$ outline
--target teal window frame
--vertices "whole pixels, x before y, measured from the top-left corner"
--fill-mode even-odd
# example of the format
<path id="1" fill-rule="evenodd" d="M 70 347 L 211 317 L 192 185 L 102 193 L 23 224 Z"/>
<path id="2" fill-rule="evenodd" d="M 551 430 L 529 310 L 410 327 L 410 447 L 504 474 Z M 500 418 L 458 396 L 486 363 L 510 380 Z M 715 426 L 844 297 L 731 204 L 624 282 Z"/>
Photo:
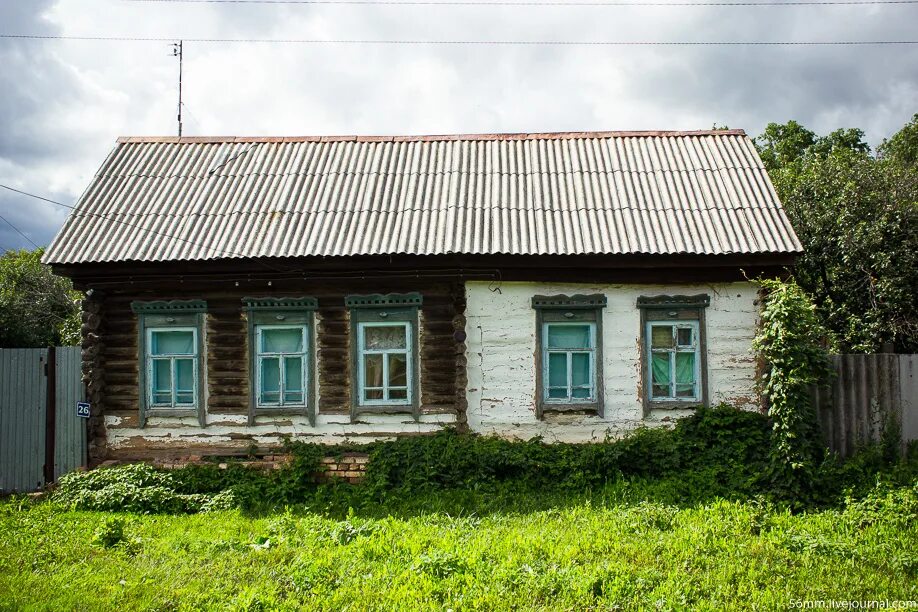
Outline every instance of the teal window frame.
<path id="1" fill-rule="evenodd" d="M 420 343 L 420 309 L 423 297 L 418 293 L 392 294 L 349 295 L 345 299 L 350 322 L 351 380 L 351 420 L 356 421 L 362 413 L 386 413 L 409 414 L 418 422 L 420 416 L 421 394 L 419 369 Z M 405 325 L 407 330 L 406 348 L 407 352 L 406 371 L 408 386 L 407 399 L 389 400 L 364 400 L 364 359 L 365 353 L 363 330 L 367 324 L 389 325 L 400 324 Z"/>
<path id="2" fill-rule="evenodd" d="M 309 333 L 307 324 L 286 325 L 282 324 L 255 324 L 255 401 L 257 409 L 281 409 L 296 408 L 305 409 L 308 402 L 307 388 L 311 382 L 308 370 Z M 270 352 L 264 350 L 264 332 L 273 330 L 296 330 L 300 332 L 301 351 L 280 351 Z M 266 393 L 263 387 L 264 361 L 272 359 L 277 359 L 279 379 L 278 398 L 276 402 L 265 401 L 264 397 Z M 287 361 L 291 359 L 300 358 L 300 401 L 288 401 L 286 397 L 286 382 L 288 378 L 288 372 Z"/>
<path id="3" fill-rule="evenodd" d="M 412 407 L 413 402 L 413 386 L 411 382 L 414 374 L 413 369 L 412 343 L 412 327 L 410 321 L 362 321 L 357 323 L 358 341 L 358 402 L 361 407 L 388 406 Z M 401 327 L 405 334 L 405 348 L 373 349 L 365 347 L 366 330 L 376 327 Z M 380 355 L 382 359 L 382 387 L 368 387 L 366 377 L 366 357 L 370 355 Z M 393 387 L 389 383 L 390 360 L 392 355 L 403 355 L 406 366 L 406 385 Z M 366 397 L 366 392 L 372 390 L 381 390 L 383 397 L 379 399 L 371 399 Z M 405 389 L 406 398 L 392 398 L 390 391 Z"/>
<path id="4" fill-rule="evenodd" d="M 591 404 L 595 402 L 597 390 L 596 367 L 596 336 L 597 326 L 596 322 L 585 321 L 577 322 L 567 321 L 563 322 L 543 322 L 542 357 L 543 402 L 547 404 L 565 404 L 584 403 Z M 589 346 L 585 347 L 557 348 L 552 348 L 549 343 L 550 331 L 554 327 L 586 327 L 589 331 Z M 573 370 L 573 358 L 575 354 L 586 354 L 588 358 L 588 388 L 590 392 L 589 397 L 574 397 Z M 551 385 L 551 357 L 554 354 L 566 355 L 566 383 L 563 387 Z M 563 398 L 553 398 L 551 390 L 564 388 L 567 395 Z M 576 387 L 583 388 L 584 384 Z"/>
<path id="5" fill-rule="evenodd" d="M 254 425 L 258 415 L 304 415 L 312 426 L 316 425 L 315 326 L 315 312 L 319 305 L 315 298 L 307 296 L 293 297 L 244 297 L 243 301 L 248 330 L 249 380 L 249 424 Z M 261 401 L 261 365 L 263 358 L 274 358 L 275 354 L 265 354 L 260 351 L 262 330 L 273 328 L 299 328 L 303 330 L 303 351 L 295 355 L 302 355 L 303 401 L 294 403 L 265 403 Z M 283 399 L 283 386 L 281 386 L 281 399 Z"/>
<path id="6" fill-rule="evenodd" d="M 603 366 L 603 310 L 608 303 L 604 294 L 578 295 L 533 296 L 531 305 L 536 312 L 536 373 L 535 398 L 536 418 L 543 419 L 546 412 L 579 412 L 604 416 L 604 389 Z M 548 332 L 551 325 L 589 325 L 591 334 L 590 371 L 592 389 L 591 398 L 574 398 L 569 396 L 565 398 L 549 398 L 549 354 L 554 351 L 548 348 Z M 586 351 L 575 349 L 560 349 L 556 352 L 582 353 Z M 569 356 L 567 371 L 569 384 L 572 376 L 571 360 Z"/>
<path id="7" fill-rule="evenodd" d="M 198 331 L 196 327 L 176 326 L 172 327 L 146 327 L 146 347 L 147 405 L 151 411 L 158 411 L 162 409 L 173 410 L 193 410 L 197 409 L 198 385 Z M 192 334 L 191 353 L 152 353 L 155 335 L 176 332 L 188 332 Z M 187 394 L 187 391 L 179 391 L 177 383 L 177 361 L 192 361 L 192 375 L 191 402 L 178 402 L 179 393 Z M 157 362 L 169 362 L 169 379 L 170 389 L 157 389 L 155 371 Z M 157 397 L 165 392 L 170 394 L 170 402 L 157 401 Z"/>
<path id="8" fill-rule="evenodd" d="M 173 301 L 131 302 L 131 308 L 138 318 L 138 347 L 139 427 L 145 427 L 150 416 L 176 416 L 181 417 L 196 416 L 201 427 L 206 425 L 206 411 L 204 391 L 206 387 L 206 353 L 205 322 L 207 303 L 202 300 L 171 300 Z M 153 332 L 193 331 L 193 353 L 173 356 L 179 358 L 193 357 L 193 403 L 185 404 L 153 402 L 153 384 L 152 361 L 174 357 L 169 355 L 157 356 L 151 355 Z M 174 363 L 170 368 L 173 386 L 175 379 Z"/>
<path id="9" fill-rule="evenodd" d="M 648 321 L 645 328 L 647 369 L 647 392 L 652 402 L 682 402 L 692 404 L 696 404 L 702 400 L 701 385 L 701 358 L 700 325 L 698 321 L 661 320 L 663 321 Z M 692 396 L 680 396 L 677 390 L 676 358 L 679 353 L 694 355 L 692 390 Z M 654 395 L 653 368 L 653 355 L 668 355 L 669 369 L 669 392 L 666 396 Z M 673 343 L 671 347 L 659 347 L 655 349 L 652 345 L 653 331 L 654 327 L 667 329 L 671 331 Z M 679 330 L 691 329 L 691 340 L 689 344 L 679 344 Z"/>
<path id="10" fill-rule="evenodd" d="M 640 310 L 641 366 L 641 399 L 645 418 L 654 409 L 681 409 L 710 405 L 708 385 L 707 360 L 707 333 L 705 319 L 706 310 L 710 303 L 710 297 L 706 293 L 695 295 L 668 295 L 642 296 L 637 299 L 637 306 Z M 651 338 L 652 328 L 654 324 L 693 327 L 696 354 L 695 359 L 695 380 L 696 390 L 693 398 L 666 397 L 654 398 L 652 385 Z M 671 364 L 670 376 L 673 377 L 673 368 Z"/>

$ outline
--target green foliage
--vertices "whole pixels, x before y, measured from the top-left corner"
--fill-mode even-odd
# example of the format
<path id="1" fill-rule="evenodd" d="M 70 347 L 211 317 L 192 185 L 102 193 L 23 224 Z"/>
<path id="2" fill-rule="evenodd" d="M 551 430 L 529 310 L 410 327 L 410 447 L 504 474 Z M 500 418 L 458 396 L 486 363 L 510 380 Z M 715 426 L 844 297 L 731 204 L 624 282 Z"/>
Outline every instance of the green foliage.
<path id="1" fill-rule="evenodd" d="M 825 335 L 809 298 L 794 281 L 784 282 L 776 280 L 763 280 L 759 283 L 767 293 L 761 315 L 761 326 L 753 343 L 754 350 L 768 368 L 761 378 L 762 393 L 767 398 L 772 427 L 770 478 L 780 495 L 787 500 L 807 500 L 814 494 L 816 466 L 820 449 L 816 419 L 810 396 L 810 386 L 827 381 L 829 373 L 828 357 L 824 348 Z"/>
<path id="2" fill-rule="evenodd" d="M 918 114 L 917 112 L 905 127 L 889 139 L 883 141 L 878 150 L 880 157 L 894 162 L 906 167 L 915 168 L 918 164 Z"/>
<path id="3" fill-rule="evenodd" d="M 104 519 L 96 531 L 93 536 L 92 543 L 107 548 L 113 548 L 128 541 L 125 532 L 125 528 L 127 521 L 123 516 L 109 516 Z"/>
<path id="4" fill-rule="evenodd" d="M 822 138 L 792 120 L 785 125 L 770 124 L 756 142 L 791 223 L 805 248 L 793 271 L 797 282 L 815 301 L 819 318 L 836 337 L 843 352 L 879 352 L 889 342 L 900 352 L 918 351 L 918 295 L 912 287 L 918 286 L 918 166 L 914 161 L 918 153 L 918 117 L 879 148 L 879 157 L 872 157 L 859 129 L 838 130 Z"/>
<path id="5" fill-rule="evenodd" d="M 215 494 L 201 493 L 184 494 L 176 491 L 176 485 L 172 474 L 157 469 L 147 464 L 134 464 L 98 469 L 87 472 L 73 472 L 61 477 L 52 497 L 55 502 L 74 509 L 87 510 L 132 512 L 141 514 L 166 513 L 206 512 L 229 509 L 238 503 L 234 492 L 230 487 Z"/>
<path id="6" fill-rule="evenodd" d="M 681 482 L 695 482 L 699 494 L 737 495 L 747 491 L 765 461 L 768 435 L 766 420 L 760 415 L 727 407 L 712 409 L 699 408 L 694 415 L 678 422 L 674 429 L 642 428 L 620 440 L 582 444 L 546 444 L 539 440 L 509 441 L 493 437 L 462 435 L 447 430 L 428 437 L 401 438 L 393 442 L 377 445 L 372 449 L 364 487 L 378 496 L 399 496 L 408 492 L 485 487 L 502 484 L 536 490 L 554 489 L 569 490 L 595 489 L 621 479 L 666 477 Z"/>
<path id="7" fill-rule="evenodd" d="M 204 515 L 118 515 L 119 523 L 98 512 L 73 512 L 52 504 L 13 500 L 0 502 L 0 609 L 258 610 L 776 610 L 798 600 L 914 600 L 918 591 L 918 480 L 903 486 L 878 485 L 833 509 L 793 514 L 766 502 L 712 500 L 687 507 L 649 501 L 621 502 L 618 482 L 588 497 L 566 490 L 549 498 L 542 491 L 515 491 L 485 514 L 457 516 L 436 507 L 446 490 L 414 495 L 418 511 L 407 515 L 362 516 L 359 509 L 344 519 L 300 507 L 262 516 L 231 511 Z M 87 547 L 97 533 L 104 535 Z"/>
<path id="8" fill-rule="evenodd" d="M 8 251 L 0 257 L 0 347 L 11 348 L 38 348 L 50 346 L 80 344 L 80 293 L 73 290 L 70 280 L 53 274 L 50 268 L 39 262 L 44 250 L 40 248 L 33 251 Z"/>

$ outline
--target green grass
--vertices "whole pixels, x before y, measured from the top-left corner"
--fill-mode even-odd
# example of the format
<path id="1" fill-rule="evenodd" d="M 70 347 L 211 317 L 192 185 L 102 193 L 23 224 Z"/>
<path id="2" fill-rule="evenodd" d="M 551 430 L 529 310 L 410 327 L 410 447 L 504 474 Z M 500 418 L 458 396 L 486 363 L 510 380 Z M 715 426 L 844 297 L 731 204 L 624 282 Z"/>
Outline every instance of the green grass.
<path id="1" fill-rule="evenodd" d="M 54 504 L 11 499 L 0 503 L 0 609 L 226 609 L 230 610 L 309 609 L 455 609 L 786 609 L 791 600 L 836 599 L 855 600 L 918 600 L 918 485 L 876 490 L 866 500 L 827 510 L 796 514 L 761 503 L 717 500 L 686 507 L 626 500 L 634 497 L 617 485 L 593 494 L 451 492 L 402 500 L 391 514 L 385 505 L 341 515 L 317 505 L 258 515 L 230 511 L 192 515 L 143 515 L 69 511 Z"/>

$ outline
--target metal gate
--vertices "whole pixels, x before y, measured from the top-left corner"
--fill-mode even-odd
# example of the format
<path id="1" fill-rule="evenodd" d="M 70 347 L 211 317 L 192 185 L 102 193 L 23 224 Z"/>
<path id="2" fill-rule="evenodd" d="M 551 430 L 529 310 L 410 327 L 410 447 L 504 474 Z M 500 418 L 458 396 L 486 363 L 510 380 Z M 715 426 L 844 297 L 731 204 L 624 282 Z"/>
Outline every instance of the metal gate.
<path id="1" fill-rule="evenodd" d="M 81 347 L 58 347 L 49 349 L 0 349 L 0 492 L 17 492 L 34 491 L 55 480 L 61 475 L 86 464 L 86 420 L 77 416 L 77 402 L 84 400 L 84 389 L 81 379 Z"/>

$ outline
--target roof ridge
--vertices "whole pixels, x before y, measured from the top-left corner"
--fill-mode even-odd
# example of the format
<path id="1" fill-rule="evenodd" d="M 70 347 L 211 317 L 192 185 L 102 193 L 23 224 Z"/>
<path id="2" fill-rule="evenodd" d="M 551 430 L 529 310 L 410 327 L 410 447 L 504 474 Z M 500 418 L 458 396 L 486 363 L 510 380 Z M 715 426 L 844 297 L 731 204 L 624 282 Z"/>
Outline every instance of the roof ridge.
<path id="1" fill-rule="evenodd" d="M 166 136 L 122 136 L 117 138 L 117 143 L 164 143 L 187 144 L 247 143 L 254 142 L 275 143 L 298 142 L 410 142 L 524 140 L 543 140 L 593 138 L 668 137 L 737 136 L 747 136 L 743 129 L 726 129 L 724 130 L 659 130 L 553 132 L 493 133 L 430 135 L 324 135 L 302 136 L 192 136 L 188 137 Z"/>

